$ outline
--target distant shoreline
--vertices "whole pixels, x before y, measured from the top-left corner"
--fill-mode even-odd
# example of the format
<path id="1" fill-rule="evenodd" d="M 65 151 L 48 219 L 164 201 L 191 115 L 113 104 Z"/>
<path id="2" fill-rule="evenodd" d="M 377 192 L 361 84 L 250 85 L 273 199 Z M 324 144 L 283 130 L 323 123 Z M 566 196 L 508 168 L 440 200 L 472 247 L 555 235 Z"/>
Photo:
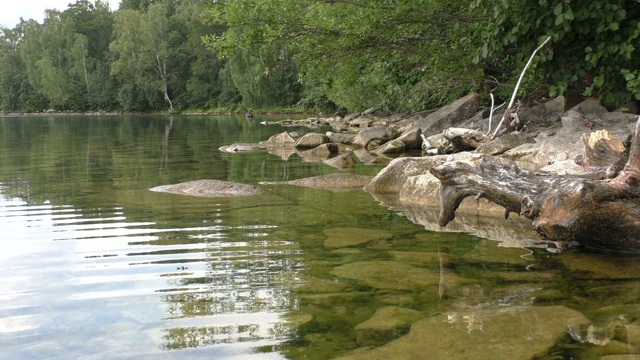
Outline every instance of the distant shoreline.
<path id="1" fill-rule="evenodd" d="M 245 114 L 242 112 L 225 112 L 221 111 L 201 112 L 189 111 L 173 113 L 161 112 L 88 112 L 54 111 L 45 111 L 41 112 L 0 112 L 0 117 L 24 117 L 31 116 L 35 117 L 39 116 L 43 117 L 50 116 L 115 116 L 138 115 L 193 115 L 210 116 L 231 115 L 236 115 L 241 116 Z M 312 114 L 312 112 L 298 111 L 254 111 L 254 114 L 263 115 L 297 115 Z"/>

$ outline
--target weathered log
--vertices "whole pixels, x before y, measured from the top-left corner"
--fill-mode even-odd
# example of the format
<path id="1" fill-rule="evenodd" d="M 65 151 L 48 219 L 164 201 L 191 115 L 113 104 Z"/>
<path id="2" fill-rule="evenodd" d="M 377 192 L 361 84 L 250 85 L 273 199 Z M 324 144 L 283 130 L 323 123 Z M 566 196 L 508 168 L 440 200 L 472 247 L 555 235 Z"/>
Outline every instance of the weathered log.
<path id="1" fill-rule="evenodd" d="M 455 218 L 455 212 L 463 199 L 469 196 L 487 199 L 505 208 L 507 217 L 512 211 L 531 220 L 534 227 L 543 237 L 556 241 L 576 242 L 588 248 L 636 253 L 640 252 L 640 121 L 636 125 L 636 133 L 631 145 L 630 152 L 624 168 L 613 178 L 593 179 L 593 171 L 588 171 L 586 176 L 558 176 L 524 170 L 504 160 L 486 155 L 476 157 L 468 162 L 448 162 L 429 171 L 441 181 L 441 209 L 439 222 L 444 227 Z M 596 159 L 603 148 L 610 148 L 620 156 L 619 145 L 607 139 L 606 134 L 594 135 L 592 146 L 590 141 L 586 141 L 584 158 L 588 166 Z M 613 158 L 614 163 L 620 160 Z"/>

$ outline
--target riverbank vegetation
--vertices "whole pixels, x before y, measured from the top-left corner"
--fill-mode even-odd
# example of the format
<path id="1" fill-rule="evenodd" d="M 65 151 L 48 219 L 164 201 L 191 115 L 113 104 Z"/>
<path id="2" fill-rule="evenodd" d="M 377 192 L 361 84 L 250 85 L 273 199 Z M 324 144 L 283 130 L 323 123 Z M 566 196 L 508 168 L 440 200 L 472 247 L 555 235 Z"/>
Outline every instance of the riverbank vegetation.
<path id="1" fill-rule="evenodd" d="M 471 91 L 494 93 L 499 100 L 507 100 L 530 53 L 549 35 L 550 43 L 535 59 L 520 89 L 526 100 L 559 95 L 596 96 L 614 107 L 640 97 L 640 66 L 637 59 L 640 45 L 640 0 L 529 0 L 525 1 L 359 0 L 122 0 L 119 9 L 111 11 L 105 1 L 78 0 L 63 11 L 47 10 L 43 23 L 25 19 L 13 28 L 0 27 L 0 112 L 34 112 L 50 109 L 61 111 L 191 111 L 293 108 L 332 111 L 339 109 L 356 111 L 374 107 L 385 110 L 414 112 L 431 109 Z"/>

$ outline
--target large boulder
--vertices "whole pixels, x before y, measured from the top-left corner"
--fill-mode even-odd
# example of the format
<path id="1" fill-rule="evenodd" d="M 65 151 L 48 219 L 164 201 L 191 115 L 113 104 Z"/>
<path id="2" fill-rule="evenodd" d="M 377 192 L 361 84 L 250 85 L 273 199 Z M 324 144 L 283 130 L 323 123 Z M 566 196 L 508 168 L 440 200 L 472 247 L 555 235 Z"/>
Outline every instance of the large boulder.
<path id="1" fill-rule="evenodd" d="M 469 158 L 471 153 L 459 153 L 454 155 L 443 155 L 427 157 L 405 157 L 392 160 L 384 169 L 380 171 L 368 185 L 364 187 L 364 190 L 370 193 L 380 195 L 399 194 L 405 185 L 405 183 L 409 177 L 423 175 L 430 176 L 429 169 L 435 166 L 438 166 L 449 160 L 460 160 Z"/>
<path id="2" fill-rule="evenodd" d="M 353 140 L 353 144 L 366 148 L 371 142 L 376 141 L 379 145 L 385 143 L 390 140 L 394 138 L 396 134 L 391 128 L 385 127 L 372 127 L 363 129 L 355 136 Z"/>
<path id="3" fill-rule="evenodd" d="M 410 129 L 411 130 L 419 128 L 425 136 L 429 136 L 440 133 L 450 127 L 456 127 L 475 114 L 482 102 L 480 96 L 476 93 L 472 93 L 464 97 L 455 101 L 448 105 L 441 108 L 423 119 L 416 121 Z"/>
<path id="4" fill-rule="evenodd" d="M 260 188 L 256 186 L 218 180 L 208 179 L 203 179 L 175 184 L 158 186 L 150 189 L 151 191 L 203 197 L 230 197 L 256 195 L 262 192 Z"/>

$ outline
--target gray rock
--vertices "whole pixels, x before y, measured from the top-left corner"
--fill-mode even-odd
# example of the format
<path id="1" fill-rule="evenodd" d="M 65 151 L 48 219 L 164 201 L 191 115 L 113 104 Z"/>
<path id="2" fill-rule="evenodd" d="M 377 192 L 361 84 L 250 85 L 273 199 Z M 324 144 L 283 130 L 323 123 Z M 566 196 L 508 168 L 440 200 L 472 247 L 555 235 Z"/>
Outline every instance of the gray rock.
<path id="1" fill-rule="evenodd" d="M 356 118 L 348 121 L 348 125 L 351 127 L 361 128 L 365 128 L 369 127 L 371 123 L 371 119 L 363 117 L 358 117 Z"/>
<path id="2" fill-rule="evenodd" d="M 448 160 L 469 158 L 472 155 L 469 153 L 460 153 L 453 155 L 440 155 L 428 157 L 409 157 L 394 159 L 384 169 L 380 171 L 368 185 L 364 187 L 364 190 L 373 194 L 399 194 L 408 179 L 413 176 L 423 175 L 430 176 L 429 169 L 442 164 Z"/>
<path id="3" fill-rule="evenodd" d="M 268 140 L 261 142 L 260 144 L 268 147 L 271 146 L 293 146 L 296 142 L 296 140 L 287 132 L 282 132 L 282 133 L 275 135 L 271 136 Z"/>
<path id="4" fill-rule="evenodd" d="M 355 136 L 355 134 L 338 133 L 331 132 L 327 132 L 326 136 L 328 136 L 330 142 L 335 143 L 339 143 L 349 145 L 353 143 L 353 140 Z"/>
<path id="5" fill-rule="evenodd" d="M 262 192 L 260 188 L 256 186 L 218 180 L 204 179 L 175 184 L 158 186 L 150 189 L 151 191 L 158 192 L 163 192 L 184 195 L 188 195 L 202 197 L 230 197 L 256 195 Z"/>
<path id="6" fill-rule="evenodd" d="M 583 167 L 579 165 L 573 160 L 560 160 L 562 161 L 557 161 L 549 165 L 540 168 L 540 171 L 542 171 L 559 175 L 578 175 L 584 173 Z"/>
<path id="7" fill-rule="evenodd" d="M 540 146 L 535 143 L 526 143 L 509 150 L 502 154 L 502 157 L 506 159 L 512 160 L 527 161 L 531 162 L 533 158 L 536 154 Z"/>
<path id="8" fill-rule="evenodd" d="M 326 135 L 317 133 L 307 133 L 295 142 L 295 148 L 304 148 L 308 149 L 311 148 L 315 148 L 321 145 L 329 142 L 329 138 Z"/>
<path id="9" fill-rule="evenodd" d="M 337 144 L 331 143 L 326 143 L 315 147 L 309 150 L 299 152 L 300 156 L 305 158 L 326 159 L 333 155 L 339 154 L 339 148 Z"/>
<path id="10" fill-rule="evenodd" d="M 420 149 L 422 144 L 421 130 L 418 128 L 407 131 L 396 139 L 403 142 L 406 149 Z"/>
<path id="11" fill-rule="evenodd" d="M 394 138 L 396 133 L 391 129 L 387 127 L 372 127 L 363 129 L 355 136 L 353 140 L 353 144 L 359 146 L 366 147 L 373 141 L 377 141 L 382 144 Z"/>
<path id="12" fill-rule="evenodd" d="M 476 152 L 491 155 L 499 155 L 504 153 L 509 150 L 517 147 L 524 144 L 529 143 L 535 143 L 535 139 L 529 134 L 525 132 L 514 132 L 499 137 L 487 143 L 481 144 L 476 150 Z"/>
<path id="13" fill-rule="evenodd" d="M 563 132 L 583 132 L 590 129 L 593 125 L 582 113 L 572 110 L 568 110 L 561 118 Z"/>
<path id="14" fill-rule="evenodd" d="M 441 132 L 450 127 L 456 127 L 475 114 L 482 101 L 480 97 L 477 93 L 472 93 L 460 99 L 459 99 L 429 115 L 425 118 L 414 123 L 410 129 L 420 128 L 425 136 L 430 136 Z"/>
<path id="15" fill-rule="evenodd" d="M 349 169 L 353 168 L 356 164 L 356 162 L 351 151 L 343 154 L 333 157 L 324 161 L 324 163 L 333 167 L 341 169 Z"/>
<path id="16" fill-rule="evenodd" d="M 395 154 L 399 154 L 403 153 L 406 149 L 405 148 L 405 143 L 398 139 L 397 139 L 387 142 L 376 150 L 376 153 L 383 155 Z"/>
<path id="17" fill-rule="evenodd" d="M 249 151 L 253 151 L 266 148 L 265 147 L 265 146 L 261 144 L 249 143 L 236 143 L 229 145 L 220 147 L 219 150 L 223 152 L 232 153 Z"/>
<path id="18" fill-rule="evenodd" d="M 601 115 L 608 112 L 606 108 L 600 104 L 599 99 L 589 98 L 574 106 L 568 111 L 574 111 L 579 112 L 586 116 L 589 115 Z"/>
<path id="19" fill-rule="evenodd" d="M 352 120 L 361 116 L 361 114 L 359 113 L 353 113 L 348 115 L 347 114 L 344 118 L 344 121 L 348 122 Z"/>
<path id="20" fill-rule="evenodd" d="M 281 182 L 264 182 L 260 184 L 281 185 L 292 185 L 319 189 L 323 189 L 337 191 L 345 191 L 362 189 L 366 185 L 372 180 L 371 176 L 343 173 L 335 173 L 333 174 L 323 175 Z"/>

